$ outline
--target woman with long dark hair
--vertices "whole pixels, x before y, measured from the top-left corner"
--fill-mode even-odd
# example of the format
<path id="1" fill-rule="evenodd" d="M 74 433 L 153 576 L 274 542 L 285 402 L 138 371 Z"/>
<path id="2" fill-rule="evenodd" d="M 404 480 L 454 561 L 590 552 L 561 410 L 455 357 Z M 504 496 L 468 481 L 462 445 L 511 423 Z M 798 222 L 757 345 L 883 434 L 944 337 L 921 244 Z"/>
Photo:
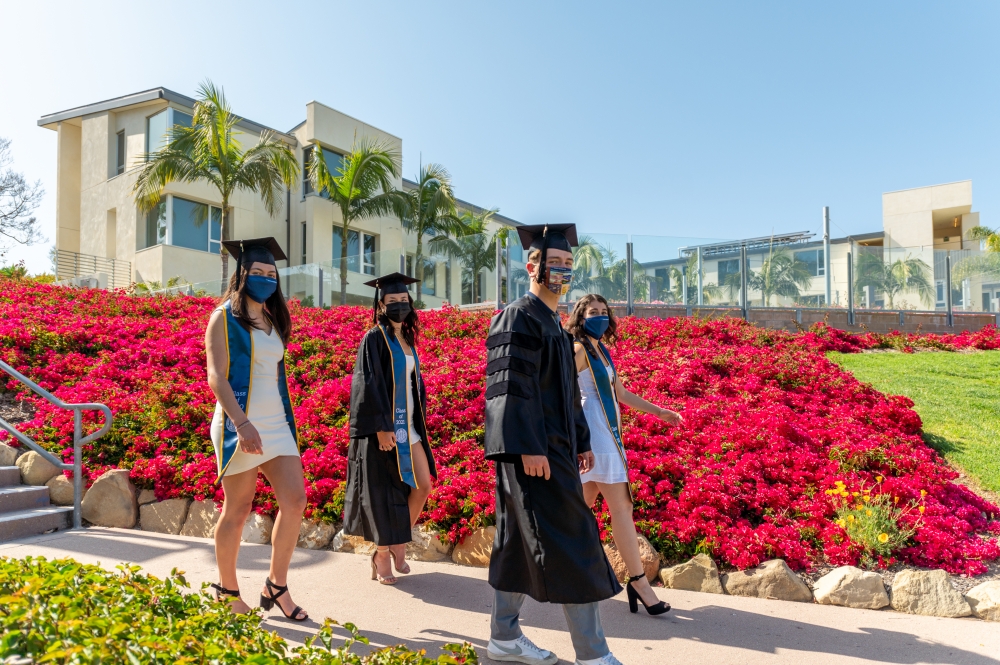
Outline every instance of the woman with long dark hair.
<path id="1" fill-rule="evenodd" d="M 287 571 L 297 540 L 306 500 L 297 434 L 286 381 L 284 357 L 292 322 L 279 285 L 275 261 L 286 257 L 273 238 L 223 242 L 237 264 L 221 303 L 211 316 L 205 336 L 209 385 L 218 400 L 210 429 L 218 465 L 218 475 L 225 492 L 222 513 L 215 530 L 216 557 L 221 582 L 212 585 L 218 597 L 229 597 L 232 611 L 245 614 L 250 609 L 240 596 L 236 567 L 242 531 L 256 494 L 258 471 L 263 472 L 274 491 L 279 508 L 272 532 L 272 552 L 269 574 L 261 591 L 260 606 L 268 611 L 275 603 L 287 618 L 303 622 L 309 615 L 293 602 L 287 588 Z"/>
<path id="2" fill-rule="evenodd" d="M 631 612 L 636 613 L 640 601 L 649 614 L 661 614 L 669 610 L 670 606 L 657 598 L 644 574 L 632 513 L 633 503 L 628 481 L 627 455 L 622 442 L 619 401 L 633 408 L 656 416 L 665 422 L 673 424 L 681 422 L 681 416 L 676 412 L 661 408 L 633 394 L 623 386 L 604 341 L 612 343 L 617 339 L 617 321 L 605 298 L 597 294 L 587 294 L 577 302 L 565 326 L 575 341 L 575 354 L 583 408 L 591 433 L 591 444 L 595 459 L 593 468 L 581 474 L 585 500 L 591 507 L 599 494 L 603 496 L 611 514 L 613 539 L 629 573 L 627 592 Z"/>
<path id="3" fill-rule="evenodd" d="M 361 536 L 378 546 L 372 558 L 372 579 L 384 584 L 396 584 L 392 569 L 404 575 L 411 570 L 405 560 L 406 545 L 411 539 L 411 531 L 423 509 L 436 475 L 426 427 L 426 391 L 421 375 L 417 348 L 419 329 L 418 318 L 407 286 L 418 281 L 397 272 L 366 283 L 376 289 L 373 310 L 374 327 L 367 332 L 358 349 L 351 390 L 348 474 L 344 514 L 344 532 L 349 535 Z"/>

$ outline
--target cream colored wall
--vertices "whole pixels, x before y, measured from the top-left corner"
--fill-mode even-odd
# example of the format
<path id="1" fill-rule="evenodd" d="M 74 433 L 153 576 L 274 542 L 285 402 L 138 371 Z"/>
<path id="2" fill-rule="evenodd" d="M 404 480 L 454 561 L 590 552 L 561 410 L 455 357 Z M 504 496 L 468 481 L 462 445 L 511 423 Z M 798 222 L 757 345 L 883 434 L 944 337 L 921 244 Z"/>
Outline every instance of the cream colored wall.
<path id="1" fill-rule="evenodd" d="M 137 251 L 134 257 L 135 280 L 139 282 L 158 281 L 165 287 L 168 280 L 176 276 L 183 277 L 182 282 L 197 283 L 213 281 L 221 279 L 221 257 L 216 254 L 167 245 L 159 245 Z M 230 272 L 234 268 L 231 261 Z"/>
<path id="2" fill-rule="evenodd" d="M 959 182 L 885 193 L 883 195 L 883 228 L 886 235 L 886 246 L 911 247 L 934 246 L 933 227 L 933 211 L 948 208 L 955 208 L 972 205 L 972 181 Z"/>
<path id="3" fill-rule="evenodd" d="M 69 121 L 59 123 L 57 127 L 57 174 L 56 197 L 56 246 L 58 250 L 80 252 L 80 198 L 81 176 L 81 129 L 78 123 Z"/>

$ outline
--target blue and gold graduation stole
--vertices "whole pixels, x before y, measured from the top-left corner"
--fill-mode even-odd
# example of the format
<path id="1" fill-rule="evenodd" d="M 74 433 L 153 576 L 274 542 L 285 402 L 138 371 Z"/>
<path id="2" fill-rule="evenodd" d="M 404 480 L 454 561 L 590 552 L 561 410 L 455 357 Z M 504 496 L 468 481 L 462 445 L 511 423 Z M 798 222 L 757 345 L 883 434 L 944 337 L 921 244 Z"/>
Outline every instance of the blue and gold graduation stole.
<path id="1" fill-rule="evenodd" d="M 410 426 L 406 390 L 412 390 L 406 374 L 406 356 L 394 332 L 389 330 L 383 324 L 379 326 L 391 354 L 393 381 L 393 427 L 396 439 L 396 452 L 401 481 L 414 488 L 419 488 L 413 470 L 409 436 Z M 415 348 L 411 347 L 414 360 L 416 385 L 420 385 L 419 359 Z M 415 408 L 421 409 L 419 398 L 415 402 Z"/>
<path id="2" fill-rule="evenodd" d="M 628 465 L 621 434 L 617 394 L 613 387 L 607 368 L 600 360 L 592 362 L 589 350 L 585 347 L 587 362 L 592 372 L 600 399 L 603 412 L 610 431 L 616 443 L 618 451 L 627 475 Z M 615 376 L 618 375 L 608 349 L 599 340 L 598 344 L 602 353 L 607 360 Z M 631 489 L 629 485 L 630 498 L 631 496 Z"/>
<path id="3" fill-rule="evenodd" d="M 232 313 L 230 300 L 219 307 L 224 313 L 223 320 L 226 340 L 227 360 L 227 379 L 233 391 L 239 406 L 249 419 L 249 409 L 252 392 L 252 369 L 254 365 L 254 347 L 252 334 L 242 326 Z M 222 438 L 221 456 L 217 456 L 218 473 L 217 485 L 221 480 L 239 447 L 238 436 L 235 424 L 223 410 Z M 284 356 L 278 365 L 278 388 L 292 436 L 298 444 L 297 431 L 291 406 L 284 360 Z"/>

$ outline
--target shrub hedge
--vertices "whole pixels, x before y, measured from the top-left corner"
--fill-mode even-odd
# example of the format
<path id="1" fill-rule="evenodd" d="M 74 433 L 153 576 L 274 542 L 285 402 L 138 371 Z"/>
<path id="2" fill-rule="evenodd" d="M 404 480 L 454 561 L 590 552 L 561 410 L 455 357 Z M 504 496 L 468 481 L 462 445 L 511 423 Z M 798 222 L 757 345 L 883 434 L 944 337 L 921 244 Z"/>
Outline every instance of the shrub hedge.
<path id="1" fill-rule="evenodd" d="M 479 662 L 470 644 L 449 644 L 435 660 L 402 646 L 386 647 L 361 656 L 351 650 L 355 642 L 368 643 L 352 623 L 342 625 L 351 635 L 343 643 L 332 633 L 337 623 L 328 619 L 315 637 L 306 641 L 305 646 L 291 648 L 282 638 L 260 626 L 259 614 L 234 615 L 225 603 L 216 601 L 205 593 L 191 593 L 182 572 L 174 570 L 166 580 L 142 573 L 138 566 L 118 566 L 117 573 L 69 559 L 49 560 L 43 557 L 0 558 L 0 662 L 54 663 L 69 665 L 225 665 L 229 664 L 274 665 L 472 665 Z"/>

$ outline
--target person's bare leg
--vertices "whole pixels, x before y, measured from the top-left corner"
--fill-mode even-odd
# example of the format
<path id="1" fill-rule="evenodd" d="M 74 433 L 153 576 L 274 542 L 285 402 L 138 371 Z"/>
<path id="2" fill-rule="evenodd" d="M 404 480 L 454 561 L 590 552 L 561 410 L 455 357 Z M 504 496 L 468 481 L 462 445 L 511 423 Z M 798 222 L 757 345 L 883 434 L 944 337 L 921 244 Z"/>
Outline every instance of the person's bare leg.
<path id="1" fill-rule="evenodd" d="M 411 488 L 407 499 L 411 524 L 411 528 L 415 525 L 423 510 L 433 486 L 433 481 L 423 444 L 422 443 L 411 446 L 411 457 L 414 475 L 417 482 L 418 488 Z M 398 544 L 389 547 L 395 558 L 397 572 L 407 574 L 410 570 L 409 565 L 405 561 L 406 544 Z"/>
<path id="2" fill-rule="evenodd" d="M 279 509 L 272 531 L 271 538 L 272 551 L 269 574 L 269 578 L 276 586 L 286 586 L 288 569 L 299 535 L 303 512 L 306 506 L 302 465 L 299 456 L 278 456 L 261 465 L 261 469 L 274 491 Z M 296 606 L 289 591 L 280 596 L 276 601 L 288 615 Z M 262 594 L 269 595 L 265 584 Z"/>
<path id="3" fill-rule="evenodd" d="M 214 536 L 217 565 L 219 572 L 219 584 L 226 589 L 237 590 L 239 586 L 236 568 L 243 527 L 251 508 L 256 489 L 257 470 L 253 469 L 239 474 L 222 476 L 222 484 L 225 494 L 221 515 L 217 523 Z M 222 596 L 224 600 L 229 599 L 234 612 L 245 613 L 251 609 L 243 600 Z"/>
<path id="4" fill-rule="evenodd" d="M 583 489 L 585 501 L 588 507 L 593 508 L 596 498 L 600 492 L 597 482 L 585 482 L 583 485 Z"/>
<path id="5" fill-rule="evenodd" d="M 633 508 L 626 483 L 605 484 L 596 483 L 608 506 L 611 514 L 612 534 L 617 549 L 628 570 L 630 577 L 644 573 L 632 513 Z M 651 605 L 659 602 L 644 574 L 641 579 L 636 581 L 633 586 L 647 604 Z"/>

